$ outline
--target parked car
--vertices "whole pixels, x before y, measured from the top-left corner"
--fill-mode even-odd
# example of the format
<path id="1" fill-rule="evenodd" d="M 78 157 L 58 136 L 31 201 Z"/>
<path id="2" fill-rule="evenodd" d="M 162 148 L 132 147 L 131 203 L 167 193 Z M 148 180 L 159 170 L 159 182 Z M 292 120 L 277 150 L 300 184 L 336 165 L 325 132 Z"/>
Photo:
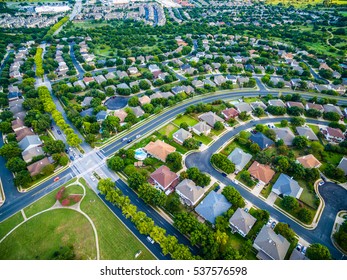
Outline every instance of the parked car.
<path id="1" fill-rule="evenodd" d="M 56 182 L 61 178 L 57 177 L 56 178 L 55 177 L 53 181 Z"/>
<path id="2" fill-rule="evenodd" d="M 301 253 L 305 255 L 306 253 L 307 247 L 303 246 L 301 250 Z"/>
<path id="3" fill-rule="evenodd" d="M 149 236 L 147 236 L 147 240 L 152 244 L 154 244 L 155 243 L 153 239 Z"/>
<path id="4" fill-rule="evenodd" d="M 249 210 L 250 209 L 246 208 L 244 210 L 247 214 Z"/>
<path id="5" fill-rule="evenodd" d="M 296 247 L 296 248 L 300 253 L 303 247 L 299 242 Z"/>
<path id="6" fill-rule="evenodd" d="M 57 132 L 60 136 L 62 134 L 60 130 L 57 130 Z"/>
<path id="7" fill-rule="evenodd" d="M 136 139 L 137 139 L 141 137 L 141 134 L 137 134 L 139 135 L 136 135 Z"/>
<path id="8" fill-rule="evenodd" d="M 274 220 L 271 225 L 271 228 L 274 229 L 276 225 L 276 222 Z"/>
<path id="9" fill-rule="evenodd" d="M 217 185 L 215 189 L 213 190 L 216 192 L 218 192 L 220 189 L 220 185 Z"/>
<path id="10" fill-rule="evenodd" d="M 96 180 L 96 179 L 92 174 L 90 177 L 93 182 Z"/>
<path id="11" fill-rule="evenodd" d="M 73 161 L 74 161 L 74 157 L 72 156 L 70 156 L 70 160 Z"/>
<path id="12" fill-rule="evenodd" d="M 322 181 L 318 183 L 318 186 L 321 186 L 325 184 L 325 183 L 326 182 Z"/>

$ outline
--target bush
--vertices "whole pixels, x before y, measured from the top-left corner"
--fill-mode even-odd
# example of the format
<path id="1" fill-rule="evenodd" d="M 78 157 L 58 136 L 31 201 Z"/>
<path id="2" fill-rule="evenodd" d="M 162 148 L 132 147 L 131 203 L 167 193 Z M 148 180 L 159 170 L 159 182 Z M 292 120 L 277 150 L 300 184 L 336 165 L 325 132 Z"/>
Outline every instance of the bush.
<path id="1" fill-rule="evenodd" d="M 233 173 L 235 170 L 235 166 L 225 155 L 221 154 L 213 154 L 211 158 L 211 163 L 213 164 L 224 172 L 228 174 Z"/>

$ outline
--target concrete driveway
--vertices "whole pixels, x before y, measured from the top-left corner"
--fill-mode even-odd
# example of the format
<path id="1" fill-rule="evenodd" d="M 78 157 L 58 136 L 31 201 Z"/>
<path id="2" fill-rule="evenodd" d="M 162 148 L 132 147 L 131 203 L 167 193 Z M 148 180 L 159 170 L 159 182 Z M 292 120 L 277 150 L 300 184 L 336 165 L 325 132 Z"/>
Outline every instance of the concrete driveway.
<path id="1" fill-rule="evenodd" d="M 275 202 L 278 196 L 274 193 L 272 191 L 266 200 L 266 203 L 270 205 L 270 206 L 274 206 L 273 205 Z"/>

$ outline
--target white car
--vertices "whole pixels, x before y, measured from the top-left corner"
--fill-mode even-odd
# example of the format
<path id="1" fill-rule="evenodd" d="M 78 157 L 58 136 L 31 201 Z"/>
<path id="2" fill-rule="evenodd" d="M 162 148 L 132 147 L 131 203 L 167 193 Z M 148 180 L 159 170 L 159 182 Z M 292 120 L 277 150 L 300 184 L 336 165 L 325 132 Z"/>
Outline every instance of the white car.
<path id="1" fill-rule="evenodd" d="M 96 179 L 92 174 L 90 177 L 93 182 L 96 180 Z"/>
<path id="2" fill-rule="evenodd" d="M 141 134 L 137 134 L 139 135 L 136 135 L 136 139 L 137 139 L 141 137 Z"/>
<path id="3" fill-rule="evenodd" d="M 149 236 L 147 236 L 147 240 L 152 244 L 154 244 L 155 243 L 153 239 Z"/>
<path id="4" fill-rule="evenodd" d="M 326 183 L 323 181 L 322 181 L 318 183 L 318 186 L 321 186 Z"/>

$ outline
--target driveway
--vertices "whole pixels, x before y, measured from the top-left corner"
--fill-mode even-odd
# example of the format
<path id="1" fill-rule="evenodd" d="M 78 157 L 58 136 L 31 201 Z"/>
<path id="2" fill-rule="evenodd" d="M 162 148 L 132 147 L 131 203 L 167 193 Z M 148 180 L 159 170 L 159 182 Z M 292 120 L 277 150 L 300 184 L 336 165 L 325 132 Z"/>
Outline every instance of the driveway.
<path id="1" fill-rule="evenodd" d="M 266 203 L 270 205 L 270 206 L 274 206 L 273 205 L 275 202 L 278 196 L 274 193 L 272 191 L 266 200 Z"/>

